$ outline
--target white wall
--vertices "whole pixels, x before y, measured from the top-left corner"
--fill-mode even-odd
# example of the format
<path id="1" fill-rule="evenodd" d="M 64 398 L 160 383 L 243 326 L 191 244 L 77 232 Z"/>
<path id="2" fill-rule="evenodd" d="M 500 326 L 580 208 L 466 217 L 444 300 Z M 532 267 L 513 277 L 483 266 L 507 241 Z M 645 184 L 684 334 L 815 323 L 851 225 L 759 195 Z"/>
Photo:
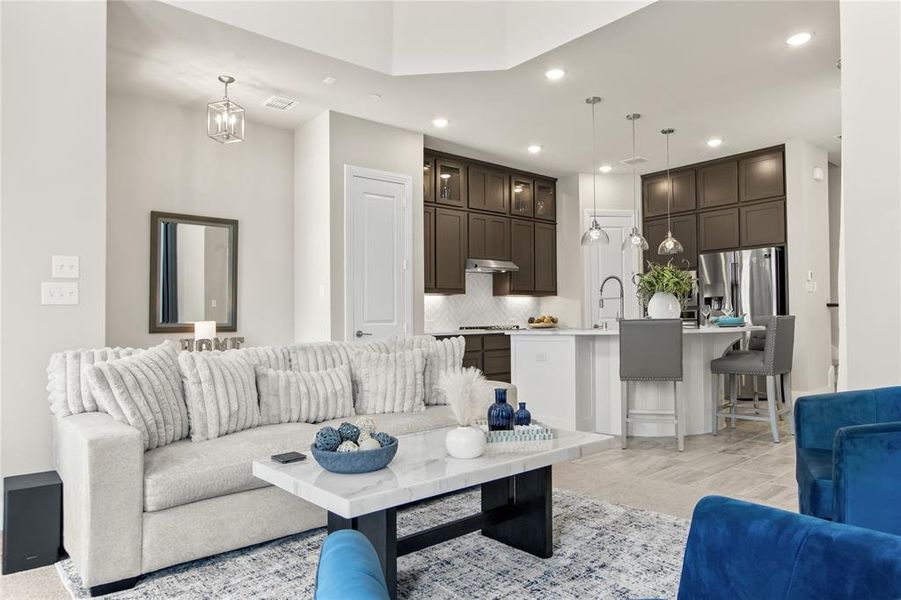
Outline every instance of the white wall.
<path id="1" fill-rule="evenodd" d="M 830 299 L 828 160 L 826 151 L 804 140 L 790 140 L 785 145 L 786 179 L 787 271 L 789 313 L 795 315 L 795 343 L 792 379 L 792 387 L 796 394 L 818 393 L 830 390 L 829 371 L 831 363 L 831 327 L 829 310 L 825 305 Z M 813 170 L 817 167 L 821 168 L 825 177 L 820 182 L 813 179 Z"/>
<path id="2" fill-rule="evenodd" d="M 423 332 L 423 187 L 422 172 L 423 138 L 422 134 L 335 112 L 328 111 L 295 130 L 295 145 L 297 149 L 295 197 L 294 202 L 297 210 L 310 209 L 310 216 L 298 211 L 293 232 L 297 240 L 304 239 L 304 257 L 299 256 L 295 271 L 298 296 L 294 311 L 299 315 L 307 310 L 307 303 L 312 307 L 310 315 L 299 316 L 296 335 L 297 341 L 330 339 L 341 340 L 345 339 L 344 271 L 344 166 L 348 165 L 374 169 L 413 177 L 413 262 L 413 332 Z M 310 255 L 316 257 L 315 271 L 302 267 L 299 259 L 309 260 Z M 322 180 L 324 153 L 328 158 L 328 182 Z M 328 207 L 327 219 L 322 206 Z"/>
<path id="3" fill-rule="evenodd" d="M 844 1 L 840 2 L 842 115 L 842 225 L 839 264 L 840 357 L 839 389 L 855 389 L 898 384 L 901 380 L 901 246 L 898 241 L 901 237 L 901 40 L 901 3 Z"/>
<path id="4" fill-rule="evenodd" d="M 108 189 L 106 341 L 111 345 L 149 346 L 169 337 L 183 337 L 189 334 L 148 334 L 150 237 L 149 228 L 151 210 L 235 219 L 239 220 L 238 259 L 238 332 L 250 346 L 290 342 L 293 337 L 293 132 L 248 121 L 244 143 L 224 145 L 205 137 L 205 105 L 186 107 L 159 100 L 128 95 L 110 94 L 108 100 Z"/>
<path id="5" fill-rule="evenodd" d="M 0 251 L 2 278 L 0 293 L 0 451 L 3 477 L 51 468 L 51 440 L 45 369 L 52 352 L 71 348 L 103 346 L 104 338 L 106 214 L 106 4 L 102 2 L 1 2 L 0 7 L 0 72 L 2 95 L 0 218 Z M 75 306 L 41 306 L 39 282 L 50 280 L 50 256 L 56 254 L 80 256 L 79 304 Z"/>

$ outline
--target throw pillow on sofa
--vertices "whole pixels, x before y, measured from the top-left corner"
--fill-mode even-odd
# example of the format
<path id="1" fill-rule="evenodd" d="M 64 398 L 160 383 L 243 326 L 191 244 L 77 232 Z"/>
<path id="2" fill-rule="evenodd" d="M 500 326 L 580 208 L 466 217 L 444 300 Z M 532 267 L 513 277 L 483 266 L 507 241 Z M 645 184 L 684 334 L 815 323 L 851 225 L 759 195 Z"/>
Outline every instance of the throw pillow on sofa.
<path id="1" fill-rule="evenodd" d="M 287 370 L 291 368 L 290 363 L 290 354 L 287 346 L 261 346 L 243 348 L 233 351 L 237 354 L 243 356 L 254 366 L 259 366 L 279 370 Z"/>
<path id="2" fill-rule="evenodd" d="M 189 423 L 178 364 L 178 352 L 174 343 L 167 342 L 135 355 L 97 363 L 84 371 L 92 392 L 101 408 L 116 420 L 132 426 L 141 431 L 145 450 L 160 447 L 187 437 L 189 430 Z"/>
<path id="3" fill-rule="evenodd" d="M 53 354 L 47 367 L 48 381 L 47 389 L 51 406 L 51 412 L 58 417 L 63 417 L 84 412 L 98 412 L 100 409 L 92 392 L 83 371 L 97 363 L 134 355 L 145 351 L 140 349 L 117 347 L 107 347 L 98 349 L 83 349 L 66 351 Z"/>
<path id="4" fill-rule="evenodd" d="M 255 378 L 254 366 L 240 350 L 225 351 L 181 352 L 177 358 L 184 381 L 190 420 L 190 435 L 194 442 L 214 439 L 235 432 L 259 426 L 261 422 Z"/>
<path id="5" fill-rule="evenodd" d="M 424 352 L 420 349 L 416 349 L 389 353 L 366 351 L 352 352 L 352 375 L 356 392 L 355 409 L 358 414 L 374 414 L 412 412 L 425 410 L 423 377 L 424 369 Z"/>
<path id="6" fill-rule="evenodd" d="M 261 418 L 263 424 L 272 424 L 292 422 L 300 422 L 313 423 L 355 415 L 354 410 L 350 366 L 345 364 L 335 368 L 312 372 L 308 371 L 278 370 L 257 366 L 255 370 L 257 386 L 259 393 Z"/>
<path id="7" fill-rule="evenodd" d="M 337 342 L 331 341 L 295 344 L 288 347 L 290 358 L 291 369 L 298 371 L 317 371 L 334 368 L 344 364 L 351 365 L 351 355 L 357 351 L 367 351 L 387 353 L 396 350 L 396 342 L 393 337 L 386 340 L 382 340 L 362 342 Z"/>
<path id="8" fill-rule="evenodd" d="M 439 340 L 429 335 L 418 335 L 398 339 L 398 350 L 404 350 L 420 348 L 424 353 L 425 364 L 424 371 L 425 405 L 440 405 L 447 404 L 444 394 L 438 384 L 440 377 L 445 374 L 462 372 L 463 357 L 465 350 L 465 338 L 461 336 Z"/>

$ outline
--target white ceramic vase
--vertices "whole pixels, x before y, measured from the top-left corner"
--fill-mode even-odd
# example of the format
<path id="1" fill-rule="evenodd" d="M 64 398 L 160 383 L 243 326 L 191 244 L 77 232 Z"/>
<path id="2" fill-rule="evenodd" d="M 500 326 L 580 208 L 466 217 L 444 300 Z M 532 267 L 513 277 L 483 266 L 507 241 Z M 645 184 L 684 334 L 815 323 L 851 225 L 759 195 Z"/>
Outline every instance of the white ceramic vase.
<path id="1" fill-rule="evenodd" d="M 451 457 L 463 459 L 472 459 L 480 456 L 485 452 L 486 440 L 485 435 L 482 430 L 472 427 L 461 427 L 450 430 L 445 437 L 445 446 L 448 453 Z"/>
<path id="2" fill-rule="evenodd" d="M 673 294 L 662 292 L 656 292 L 651 298 L 648 303 L 647 311 L 649 316 L 654 319 L 673 319 L 680 318 L 681 312 L 681 305 L 678 300 Z"/>

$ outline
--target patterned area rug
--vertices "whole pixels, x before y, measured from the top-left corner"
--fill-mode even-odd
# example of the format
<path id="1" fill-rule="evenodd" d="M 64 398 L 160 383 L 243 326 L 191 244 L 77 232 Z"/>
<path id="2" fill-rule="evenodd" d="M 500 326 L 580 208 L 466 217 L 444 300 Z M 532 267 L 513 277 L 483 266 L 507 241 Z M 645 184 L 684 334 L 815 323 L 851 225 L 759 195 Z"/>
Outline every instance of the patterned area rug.
<path id="1" fill-rule="evenodd" d="M 583 598 L 601 599 L 675 598 L 688 526 L 687 520 L 612 504 L 562 491 L 554 490 L 554 557 L 544 560 L 473 533 L 398 559 L 398 597 L 410 599 L 540 599 L 547 600 Z M 312 598 L 319 549 L 326 533 L 323 528 L 309 532 L 165 569 L 143 578 L 134 589 L 108 596 L 117 600 L 174 598 L 185 599 L 277 599 Z M 398 513 L 399 535 L 405 535 L 479 510 L 479 494 L 475 491 L 419 505 Z M 57 564 L 62 580 L 75 599 L 89 597 L 69 559 Z"/>

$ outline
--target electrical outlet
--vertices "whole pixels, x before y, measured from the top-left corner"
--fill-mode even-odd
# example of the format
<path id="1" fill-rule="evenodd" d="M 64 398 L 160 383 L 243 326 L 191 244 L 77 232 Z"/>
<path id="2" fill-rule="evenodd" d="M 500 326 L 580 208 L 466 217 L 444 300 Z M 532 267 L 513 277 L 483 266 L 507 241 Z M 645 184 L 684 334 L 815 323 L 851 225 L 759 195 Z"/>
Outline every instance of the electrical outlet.
<path id="1" fill-rule="evenodd" d="M 79 256 L 52 256 L 51 265 L 51 277 L 56 278 L 79 278 Z"/>
<path id="2" fill-rule="evenodd" d="M 817 288 L 817 282 L 815 281 L 807 281 L 806 284 L 806 289 L 807 293 L 815 293 Z"/>
<path id="3" fill-rule="evenodd" d="M 79 302 L 79 290 L 77 282 L 42 282 L 41 287 L 41 301 L 42 305 L 77 305 Z"/>

